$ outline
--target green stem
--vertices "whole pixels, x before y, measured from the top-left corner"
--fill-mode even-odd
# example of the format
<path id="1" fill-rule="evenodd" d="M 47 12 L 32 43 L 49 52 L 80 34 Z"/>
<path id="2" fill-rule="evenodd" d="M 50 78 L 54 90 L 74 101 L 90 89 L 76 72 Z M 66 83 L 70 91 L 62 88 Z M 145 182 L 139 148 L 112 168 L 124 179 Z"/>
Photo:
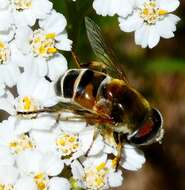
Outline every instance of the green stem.
<path id="1" fill-rule="evenodd" d="M 73 40 L 73 48 L 76 49 L 78 41 L 78 39 L 81 27 L 83 23 L 84 18 L 92 9 L 92 4 L 93 0 L 77 0 L 77 2 L 73 2 L 70 0 L 65 0 L 65 1 L 67 12 L 68 28 L 69 38 Z"/>

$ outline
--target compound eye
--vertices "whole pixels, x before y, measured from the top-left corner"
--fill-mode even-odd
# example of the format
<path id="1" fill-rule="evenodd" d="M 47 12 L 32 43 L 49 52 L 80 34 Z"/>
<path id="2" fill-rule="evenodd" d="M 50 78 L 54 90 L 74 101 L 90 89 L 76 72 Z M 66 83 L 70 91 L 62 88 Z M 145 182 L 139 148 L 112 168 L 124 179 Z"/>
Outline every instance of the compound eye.
<path id="1" fill-rule="evenodd" d="M 162 125 L 163 125 L 163 121 L 161 113 L 157 110 L 153 108 L 152 107 L 151 113 L 148 119 L 145 120 L 141 128 L 140 128 L 133 133 L 127 137 L 130 142 L 137 145 L 141 145 L 150 144 L 157 141 L 161 140 L 163 134 L 163 130 Z"/>

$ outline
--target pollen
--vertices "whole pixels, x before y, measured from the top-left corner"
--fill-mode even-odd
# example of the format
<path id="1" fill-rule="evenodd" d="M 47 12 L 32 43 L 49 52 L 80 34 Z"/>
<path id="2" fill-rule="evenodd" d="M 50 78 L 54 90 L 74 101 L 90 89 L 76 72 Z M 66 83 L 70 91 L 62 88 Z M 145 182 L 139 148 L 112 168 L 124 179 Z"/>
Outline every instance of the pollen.
<path id="1" fill-rule="evenodd" d="M 55 54 L 57 51 L 57 49 L 55 48 L 48 48 L 47 51 L 47 53 Z"/>
<path id="2" fill-rule="evenodd" d="M 168 14 L 168 11 L 159 9 L 158 4 L 157 6 L 156 0 L 150 0 L 152 1 L 148 1 L 144 3 L 143 7 L 140 8 L 139 12 L 141 19 L 142 17 L 144 21 L 149 24 L 155 24 L 156 22 L 164 17 L 164 15 Z"/>
<path id="3" fill-rule="evenodd" d="M 41 173 L 36 173 L 34 177 L 34 180 L 37 186 L 37 189 L 40 190 L 47 190 L 48 186 L 49 180 L 48 176 L 44 173 L 40 172 Z"/>
<path id="4" fill-rule="evenodd" d="M 13 0 L 16 10 L 21 11 L 25 10 L 26 9 L 30 9 L 32 6 L 32 0 Z"/>
<path id="5" fill-rule="evenodd" d="M 6 185 L 0 184 L 0 190 L 14 190 L 14 189 L 13 185 L 7 185 L 9 184 Z"/>
<path id="6" fill-rule="evenodd" d="M 49 33 L 45 35 L 45 38 L 48 39 L 55 39 L 56 38 L 56 34 L 54 33 Z"/>
<path id="7" fill-rule="evenodd" d="M 37 111 L 35 110 L 39 109 L 39 103 L 34 99 L 28 96 L 27 96 L 20 98 L 18 102 L 18 110 L 21 111 L 25 111 L 23 112 L 30 111 Z"/>
<path id="8" fill-rule="evenodd" d="M 88 170 L 86 167 L 85 171 L 84 180 L 89 190 L 90 189 L 101 189 L 105 186 L 106 182 L 106 178 L 107 170 L 106 165 L 103 161 L 103 163 L 101 163 L 97 166 L 92 168 L 88 168 Z"/>
<path id="9" fill-rule="evenodd" d="M 105 168 L 106 166 L 106 164 L 104 162 L 100 164 L 101 165 L 96 166 L 96 170 L 99 171 Z"/>
<path id="10" fill-rule="evenodd" d="M 28 97 L 24 97 L 23 100 L 24 106 L 24 110 L 30 110 L 31 106 L 31 99 Z"/>
<path id="11" fill-rule="evenodd" d="M 45 32 L 43 30 L 39 29 L 37 30 L 35 30 L 33 36 L 32 40 L 30 41 L 32 50 L 34 55 L 34 56 L 38 56 L 47 58 L 56 54 L 58 51 L 55 47 L 55 43 L 56 43 L 55 39 L 56 35 L 55 33 L 49 33 L 45 34 Z"/>
<path id="12" fill-rule="evenodd" d="M 3 43 L 5 42 L 0 41 L 0 64 L 6 64 L 10 57 L 10 50 L 8 46 L 6 45 L 8 44 Z"/>
<path id="13" fill-rule="evenodd" d="M 164 15 L 168 14 L 168 11 L 164 10 L 159 10 L 159 15 Z"/>
<path id="14" fill-rule="evenodd" d="M 66 134 L 59 135 L 57 139 L 56 140 L 56 144 L 59 151 L 64 156 L 69 156 L 74 153 L 78 150 L 80 145 L 79 144 L 78 136 L 76 135 L 72 135 L 65 133 Z"/>
<path id="15" fill-rule="evenodd" d="M 34 148 L 34 144 L 33 143 L 28 135 L 21 135 L 16 139 L 14 140 L 9 143 L 9 146 L 13 153 L 17 153 L 16 154 L 21 152 L 25 150 L 29 150 Z"/>

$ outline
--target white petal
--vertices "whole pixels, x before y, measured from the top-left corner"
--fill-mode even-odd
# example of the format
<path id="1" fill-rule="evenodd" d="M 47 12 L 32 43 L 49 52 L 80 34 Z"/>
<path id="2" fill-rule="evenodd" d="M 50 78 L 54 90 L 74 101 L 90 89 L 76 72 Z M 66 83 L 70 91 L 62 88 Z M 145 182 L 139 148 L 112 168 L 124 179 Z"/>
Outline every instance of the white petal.
<path id="1" fill-rule="evenodd" d="M 32 97 L 33 97 L 37 100 L 38 100 L 41 105 L 42 105 L 47 101 L 49 101 L 47 100 L 55 95 L 55 94 L 53 86 L 53 84 L 52 84 L 45 79 L 46 78 L 43 78 L 39 79 L 39 80 L 36 86 L 35 87 L 34 92 L 32 92 Z"/>
<path id="2" fill-rule="evenodd" d="M 2 31 L 6 31 L 10 28 L 12 23 L 13 23 L 13 18 L 11 12 L 8 10 L 6 10 L 2 11 L 1 9 L 0 14 L 0 30 Z"/>
<path id="3" fill-rule="evenodd" d="M 168 14 L 167 16 L 170 20 L 172 22 L 175 24 L 177 24 L 180 20 L 181 19 L 177 16 L 173 14 Z"/>
<path id="4" fill-rule="evenodd" d="M 42 114 L 44 115 L 37 117 L 39 118 L 33 119 L 25 119 L 17 120 L 16 131 L 17 134 L 23 133 L 27 132 L 32 129 L 43 130 L 48 130 L 52 128 L 56 122 L 56 120 L 50 116 L 48 115 L 47 117 L 47 114 Z"/>
<path id="5" fill-rule="evenodd" d="M 118 4 L 117 7 L 118 5 L 117 10 L 118 8 L 117 13 L 118 15 L 123 17 L 127 17 L 130 13 L 131 14 L 134 8 L 135 2 L 135 0 L 118 0 Z M 124 3 L 124 7 L 123 5 Z"/>
<path id="6" fill-rule="evenodd" d="M 26 190 L 24 189 L 29 190 L 37 190 L 37 188 L 36 184 L 33 179 L 33 178 L 27 176 L 23 176 L 25 177 L 22 177 L 19 179 L 14 187 L 15 190 Z"/>
<path id="7" fill-rule="evenodd" d="M 160 39 L 160 35 L 158 33 L 158 31 L 157 31 L 155 26 L 151 26 L 150 28 L 148 40 L 148 44 L 149 48 L 153 48 L 154 47 L 158 44 Z"/>
<path id="8" fill-rule="evenodd" d="M 0 154 L 0 165 L 8 165 L 13 166 L 14 162 L 15 162 L 15 158 L 14 157 L 11 153 L 9 149 L 6 147 L 0 147 L 0 151 L 1 149 Z"/>
<path id="9" fill-rule="evenodd" d="M 49 14 L 51 11 L 53 6 L 52 2 L 51 2 L 47 0 L 41 0 L 37 1 L 39 0 L 34 0 L 32 4 L 33 11 L 37 18 L 42 19 L 46 18 L 47 14 Z M 42 10 L 41 8 L 42 6 Z"/>
<path id="10" fill-rule="evenodd" d="M 89 157 L 85 160 L 83 162 L 84 167 L 88 167 L 87 168 L 91 167 L 95 167 L 102 163 L 106 163 L 107 159 L 107 154 L 103 153 L 100 154 L 96 156 L 90 157 Z"/>
<path id="11" fill-rule="evenodd" d="M 8 8 L 9 5 L 9 1 L 7 0 L 0 0 L 0 9 L 4 9 Z"/>
<path id="12" fill-rule="evenodd" d="M 18 28 L 16 32 L 16 39 L 15 37 L 17 48 L 19 49 L 24 53 L 29 53 L 30 51 L 30 46 L 29 39 L 32 37 L 33 33 L 30 27 L 25 27 L 22 26 L 18 27 Z"/>
<path id="13" fill-rule="evenodd" d="M 114 16 L 112 15 L 116 14 L 116 9 L 117 11 L 116 7 L 117 8 L 115 3 L 113 3 L 115 2 L 111 0 L 109 1 L 99 0 L 95 0 L 93 3 L 93 7 L 96 11 L 97 14 L 104 16 L 108 15 L 110 16 Z"/>
<path id="14" fill-rule="evenodd" d="M 39 22 L 39 24 L 45 31 L 49 33 L 53 33 L 53 32 L 57 34 L 58 34 L 64 31 L 65 28 L 67 24 L 67 22 L 65 18 L 61 13 L 57 13 L 56 11 L 52 11 L 52 13 L 45 19 Z"/>
<path id="15" fill-rule="evenodd" d="M 172 12 L 176 10 L 179 6 L 180 5 L 180 1 L 178 0 L 169 0 L 171 1 L 167 0 L 158 0 L 159 4 L 159 8 L 163 10 L 167 10 L 168 12 Z"/>
<path id="16" fill-rule="evenodd" d="M 0 130 L 0 143 L 2 146 L 6 146 L 9 145 L 10 142 L 16 138 L 15 131 L 15 123 L 16 119 L 15 118 L 10 116 L 8 119 L 9 120 L 5 120 L 1 123 L 0 127 L 1 125 Z"/>
<path id="17" fill-rule="evenodd" d="M 70 51 L 72 47 L 72 41 L 69 39 L 64 35 L 60 36 L 60 42 L 57 42 L 55 46 L 57 49 L 66 51 Z"/>
<path id="18" fill-rule="evenodd" d="M 53 127 L 56 122 L 56 119 L 51 116 L 48 114 L 43 114 L 43 115 L 38 117 L 37 119 L 33 119 L 32 124 L 32 128 L 35 129 L 44 130 L 48 130 L 52 128 L 50 127 Z"/>
<path id="19" fill-rule="evenodd" d="M 46 172 L 48 176 L 55 176 L 59 174 L 60 174 L 64 167 L 64 162 L 58 157 L 57 156 L 57 155 L 52 153 L 53 152 L 48 153 L 43 155 L 43 159 L 40 161 L 40 165 L 41 171 L 45 171 Z"/>
<path id="20" fill-rule="evenodd" d="M 14 11 L 14 16 L 15 24 L 21 26 L 28 26 L 26 25 L 33 26 L 35 24 L 36 20 L 36 15 L 32 14 L 32 10 L 30 9 L 25 10 L 20 12 L 21 11 Z"/>
<path id="21" fill-rule="evenodd" d="M 11 46 L 11 61 L 12 63 L 21 67 L 25 67 L 29 64 L 32 64 L 33 62 L 33 56 L 30 54 L 24 54 L 17 48 L 15 43 L 14 42 L 10 44 Z"/>
<path id="22" fill-rule="evenodd" d="M 120 23 L 119 25 L 122 31 L 126 32 L 130 32 L 134 31 L 140 27 L 141 27 L 142 23 L 143 25 L 143 20 L 139 16 L 137 12 L 135 12 L 130 16 L 129 16 L 126 18 L 119 17 L 119 21 Z"/>
<path id="23" fill-rule="evenodd" d="M 94 141 L 90 150 L 88 154 L 88 156 L 93 156 L 99 153 L 103 150 L 104 146 L 103 137 L 100 135 L 98 135 Z"/>
<path id="24" fill-rule="evenodd" d="M 122 167 L 128 170 L 135 171 L 141 168 L 142 166 L 145 162 L 145 160 L 144 153 L 133 146 L 131 145 L 126 144 L 128 145 L 125 145 L 123 150 L 121 163 Z"/>
<path id="25" fill-rule="evenodd" d="M 14 167 L 12 166 L 4 165 L 0 165 L 0 184 L 8 184 L 6 185 L 10 184 L 14 184 L 16 181 L 19 174 L 18 170 Z"/>
<path id="26" fill-rule="evenodd" d="M 171 27 L 175 27 L 175 25 L 171 25 L 168 21 L 167 23 L 166 20 L 163 20 L 161 21 L 156 24 L 156 28 L 160 36 L 167 39 L 174 37 L 173 28 Z"/>
<path id="27" fill-rule="evenodd" d="M 54 134 L 50 132 L 44 131 L 35 130 L 31 130 L 30 135 L 31 138 L 33 139 L 37 149 L 42 152 L 45 153 L 53 151 L 55 151 L 56 147 L 55 140 L 56 138 Z"/>
<path id="28" fill-rule="evenodd" d="M 79 161 L 76 160 L 72 162 L 71 165 L 72 172 L 74 180 L 75 179 L 82 179 L 82 178 L 84 175 L 84 170 L 82 166 L 79 162 Z"/>
<path id="29" fill-rule="evenodd" d="M 13 64 L 10 61 L 9 63 L 5 65 L 1 65 L 0 70 L 2 76 L 1 77 L 3 78 L 4 82 L 7 86 L 12 87 L 16 84 L 17 81 L 19 76 L 20 76 L 20 71 L 17 65 Z"/>
<path id="30" fill-rule="evenodd" d="M 51 178 L 48 185 L 49 185 L 49 190 L 70 190 L 71 188 L 69 181 L 67 179 L 60 177 L 55 177 Z"/>
<path id="31" fill-rule="evenodd" d="M 16 161 L 17 159 L 17 165 L 19 169 L 23 172 L 28 174 L 32 172 L 34 173 L 39 172 L 40 172 L 40 162 L 42 159 L 42 154 L 37 151 L 27 150 L 23 152 L 22 152 L 19 154 L 18 155 Z"/>
<path id="32" fill-rule="evenodd" d="M 7 112 L 11 115 L 14 115 L 15 113 L 14 102 L 14 98 L 12 94 L 8 91 L 7 90 L 6 94 L 2 95 L 4 96 L 0 98 L 0 110 L 3 110 Z"/>
<path id="33" fill-rule="evenodd" d="M 137 29 L 135 33 L 135 41 L 137 45 L 141 45 L 143 47 L 141 48 L 146 48 L 148 44 L 148 40 L 149 34 L 150 26 L 144 24 L 141 28 Z"/>
<path id="34" fill-rule="evenodd" d="M 48 66 L 49 70 L 48 77 L 52 80 L 56 81 L 58 78 L 62 76 L 67 69 L 67 62 L 66 58 L 62 55 L 61 54 L 57 54 L 57 55 L 48 61 Z"/>
<path id="35" fill-rule="evenodd" d="M 84 154 L 86 153 L 92 144 L 93 142 L 94 132 L 94 128 L 92 127 L 89 127 L 85 128 L 81 133 L 80 131 L 79 137 L 80 147 Z"/>
<path id="36" fill-rule="evenodd" d="M 147 1 L 145 0 L 135 0 L 135 5 L 136 7 L 140 7 L 144 5 L 143 4 Z"/>
<path id="37" fill-rule="evenodd" d="M 35 86 L 36 88 L 39 82 L 40 82 L 40 78 L 37 76 L 35 74 L 31 68 L 29 72 L 28 71 L 23 73 L 19 78 L 18 82 L 17 83 L 17 89 L 19 96 L 23 97 L 26 96 L 31 96 L 32 98 L 33 94 L 34 90 L 35 92 Z M 29 85 L 28 83 L 29 80 Z"/>
<path id="38" fill-rule="evenodd" d="M 40 77 L 42 77 L 46 76 L 48 72 L 48 68 L 47 61 L 43 58 L 37 57 L 39 58 L 35 58 L 34 61 L 33 65 L 34 63 L 36 67 L 35 67 L 37 72 Z"/>
<path id="39" fill-rule="evenodd" d="M 65 121 L 61 121 L 59 124 L 59 128 L 66 132 L 73 133 L 77 133 L 83 130 L 86 126 L 87 125 L 86 122 L 75 122 Z M 62 117 L 66 117 L 71 116 L 74 114 L 70 115 L 65 113 L 60 116 Z"/>
<path id="40" fill-rule="evenodd" d="M 112 172 L 108 174 L 108 180 L 110 187 L 118 187 L 122 185 L 123 181 L 122 172 L 120 170 L 117 172 L 112 173 L 114 172 Z"/>

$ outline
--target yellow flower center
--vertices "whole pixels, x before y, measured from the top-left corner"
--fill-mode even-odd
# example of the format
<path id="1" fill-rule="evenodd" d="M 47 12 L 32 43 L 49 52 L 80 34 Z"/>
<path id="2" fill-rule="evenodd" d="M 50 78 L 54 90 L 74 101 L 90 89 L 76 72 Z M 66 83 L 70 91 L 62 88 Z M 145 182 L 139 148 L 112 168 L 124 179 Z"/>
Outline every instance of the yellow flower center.
<path id="1" fill-rule="evenodd" d="M 26 112 L 35 111 L 39 109 L 40 107 L 38 102 L 34 99 L 28 96 L 24 96 L 26 97 L 19 98 L 17 109 L 18 111 L 22 112 Z M 28 118 L 32 118 L 36 116 L 36 114 L 30 114 L 28 115 L 24 115 L 24 117 Z"/>
<path id="2" fill-rule="evenodd" d="M 76 135 L 63 134 L 59 136 L 56 140 L 56 144 L 58 149 L 62 154 L 64 156 L 68 156 L 77 151 L 79 147 L 78 136 Z"/>
<path id="3" fill-rule="evenodd" d="M 141 17 L 146 23 L 150 24 L 154 24 L 165 15 L 168 14 L 168 11 L 160 9 L 159 8 L 155 0 L 150 0 L 152 1 L 148 1 L 144 3 L 143 7 L 140 8 L 139 13 Z"/>
<path id="4" fill-rule="evenodd" d="M 15 188 L 11 185 L 6 185 L 0 184 L 0 190 L 13 190 Z"/>
<path id="5" fill-rule="evenodd" d="M 5 64 L 8 60 L 10 56 L 10 49 L 9 48 L 4 42 L 0 41 L 0 64 Z"/>
<path id="6" fill-rule="evenodd" d="M 43 30 L 39 29 L 34 31 L 33 39 L 31 40 L 31 44 L 32 50 L 34 54 L 34 56 L 48 57 L 52 56 L 58 52 L 58 51 L 55 47 L 55 39 L 56 35 L 55 33 L 51 33 L 45 34 Z"/>
<path id="7" fill-rule="evenodd" d="M 24 9 L 28 9 L 32 7 L 32 0 L 14 0 L 13 2 L 15 6 L 16 10 L 21 11 L 26 10 Z"/>
<path id="8" fill-rule="evenodd" d="M 99 189 L 103 188 L 106 182 L 106 177 L 107 171 L 106 164 L 104 163 L 102 163 L 100 164 L 94 168 L 90 168 L 85 170 L 85 174 L 84 179 L 86 184 L 89 189 Z"/>
<path id="9" fill-rule="evenodd" d="M 44 173 L 40 172 L 40 173 L 35 174 L 34 178 L 35 184 L 36 182 L 37 188 L 39 190 L 47 190 L 47 186 L 49 182 L 49 180 L 48 176 Z"/>
<path id="10" fill-rule="evenodd" d="M 14 153 L 16 153 L 16 154 L 21 152 L 25 150 L 33 149 L 34 147 L 34 146 L 29 136 L 27 135 L 23 135 L 25 134 L 21 135 L 16 139 L 9 143 L 9 146 Z"/>

